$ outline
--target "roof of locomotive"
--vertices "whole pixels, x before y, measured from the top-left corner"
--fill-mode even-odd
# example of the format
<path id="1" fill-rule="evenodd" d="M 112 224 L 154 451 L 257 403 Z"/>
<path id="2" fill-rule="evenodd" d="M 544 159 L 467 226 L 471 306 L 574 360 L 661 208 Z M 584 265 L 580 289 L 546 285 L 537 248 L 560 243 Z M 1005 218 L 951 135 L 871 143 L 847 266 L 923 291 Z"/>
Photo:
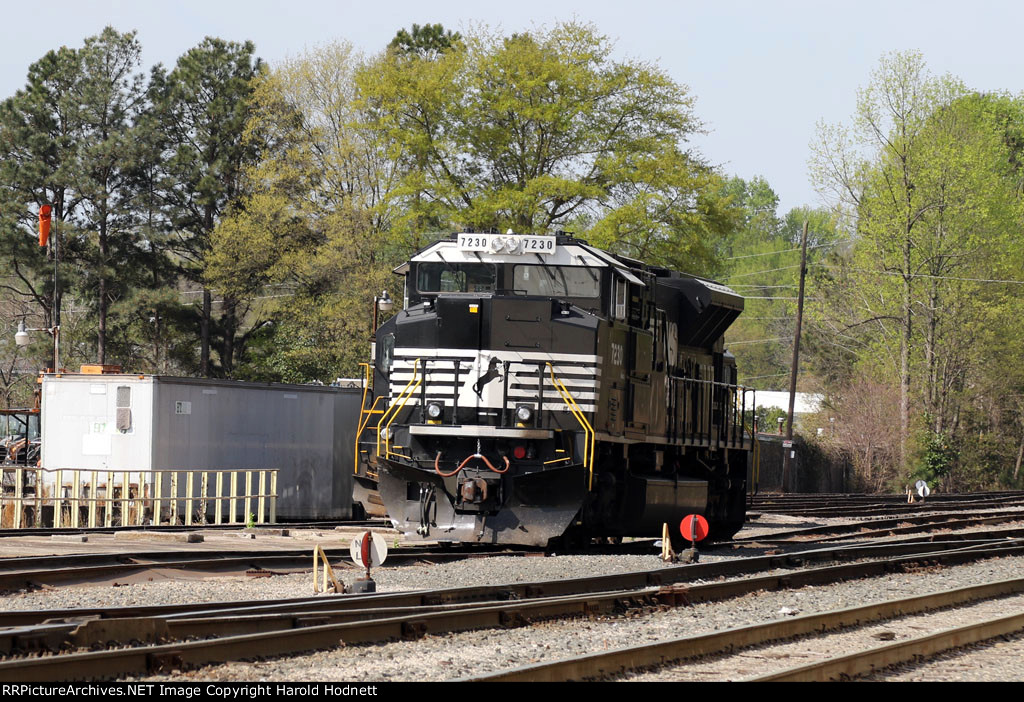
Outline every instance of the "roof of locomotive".
<path id="1" fill-rule="evenodd" d="M 742 297 L 726 286 L 706 278 L 646 264 L 636 259 L 602 250 L 590 245 L 586 241 L 565 233 L 542 236 L 513 234 L 510 230 L 504 235 L 493 232 L 470 232 L 456 233 L 428 245 L 415 252 L 407 262 L 394 269 L 395 274 L 406 274 L 413 262 L 466 263 L 531 263 L 536 259 L 544 264 L 596 268 L 614 268 L 621 275 L 634 284 L 645 286 L 643 277 L 652 276 L 664 285 L 670 280 L 696 280 L 722 296 Z M 550 251 L 539 253 L 525 250 L 523 241 L 536 238 L 553 239 L 555 244 Z M 465 247 L 459 238 L 485 239 L 487 251 L 477 246 Z"/>

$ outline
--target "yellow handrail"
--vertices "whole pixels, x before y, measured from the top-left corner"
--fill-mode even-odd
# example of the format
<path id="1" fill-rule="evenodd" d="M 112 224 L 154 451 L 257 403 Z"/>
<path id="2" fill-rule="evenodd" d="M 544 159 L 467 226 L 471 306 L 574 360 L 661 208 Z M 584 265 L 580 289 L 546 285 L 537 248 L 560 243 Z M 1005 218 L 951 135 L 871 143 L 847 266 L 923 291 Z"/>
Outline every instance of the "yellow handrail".
<path id="1" fill-rule="evenodd" d="M 419 385 L 417 381 L 420 359 L 415 359 L 413 367 L 413 374 L 411 379 L 396 398 L 393 404 L 388 407 L 378 422 L 377 441 L 377 456 L 381 457 L 380 448 L 380 427 L 390 415 L 390 419 L 385 427 L 386 430 L 389 429 L 391 424 L 397 416 L 398 412 L 403 408 L 408 399 Z M 385 457 L 390 454 L 389 447 L 389 439 L 385 436 Z M 415 382 L 415 387 L 410 391 Z"/>
<path id="2" fill-rule="evenodd" d="M 553 385 L 562 397 L 567 406 L 584 429 L 585 433 L 584 456 L 584 464 L 588 470 L 588 490 L 593 490 L 593 467 L 595 448 L 595 432 L 566 386 L 555 377 L 553 365 L 549 362 L 545 364 L 549 367 Z"/>
<path id="3" fill-rule="evenodd" d="M 358 474 L 359 439 L 365 426 L 363 419 L 365 413 L 367 423 L 369 419 L 369 414 L 366 409 L 365 402 L 369 386 L 371 372 L 369 363 L 358 363 L 359 367 L 365 368 L 365 377 L 359 417 L 357 421 L 357 432 L 355 437 L 354 456 L 354 474 Z M 376 397 L 373 403 L 376 404 Z"/>
<path id="4" fill-rule="evenodd" d="M 359 450 L 359 442 L 362 434 L 365 430 L 373 414 L 384 414 L 384 410 L 376 410 L 377 403 L 384 397 L 382 395 L 375 397 L 369 410 L 361 409 L 361 419 L 357 429 L 357 433 L 355 439 L 354 464 L 354 474 L 358 474 Z"/>

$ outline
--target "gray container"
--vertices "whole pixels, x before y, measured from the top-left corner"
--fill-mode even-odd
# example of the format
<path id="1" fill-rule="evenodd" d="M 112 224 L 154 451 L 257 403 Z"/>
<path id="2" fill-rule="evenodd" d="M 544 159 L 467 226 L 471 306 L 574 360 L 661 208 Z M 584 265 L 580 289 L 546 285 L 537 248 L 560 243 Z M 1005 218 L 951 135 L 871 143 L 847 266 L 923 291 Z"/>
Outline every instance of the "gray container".
<path id="1" fill-rule="evenodd" d="M 91 471 L 212 470 L 277 470 L 277 520 L 345 519 L 351 516 L 355 429 L 363 390 L 354 382 L 344 387 L 276 384 L 146 375 L 48 374 L 43 379 L 42 407 L 43 469 L 78 469 Z M 167 495 L 166 479 L 160 492 Z"/>

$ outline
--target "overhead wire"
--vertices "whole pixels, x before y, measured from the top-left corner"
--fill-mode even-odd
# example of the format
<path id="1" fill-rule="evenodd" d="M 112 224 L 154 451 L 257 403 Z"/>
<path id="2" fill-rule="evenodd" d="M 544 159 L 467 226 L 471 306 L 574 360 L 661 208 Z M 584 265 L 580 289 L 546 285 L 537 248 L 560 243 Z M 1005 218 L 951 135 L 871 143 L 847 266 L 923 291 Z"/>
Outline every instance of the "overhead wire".
<path id="1" fill-rule="evenodd" d="M 749 258 L 766 256 L 791 252 L 796 251 L 800 251 L 802 247 L 798 247 L 790 249 L 753 254 L 729 257 L 728 257 L 723 260 L 737 260 Z M 813 249 L 833 245 L 838 242 L 829 242 L 825 243 L 808 246 L 807 249 Z"/>
<path id="2" fill-rule="evenodd" d="M 730 276 L 724 279 L 726 281 L 736 278 L 741 278 L 764 273 L 777 272 L 775 271 L 787 270 L 800 267 L 800 263 L 776 268 L 739 274 Z"/>
<path id="3" fill-rule="evenodd" d="M 746 287 L 755 288 L 765 289 L 778 288 L 796 288 L 800 287 L 796 284 L 772 285 L 750 284 L 744 284 L 740 285 L 735 285 L 731 287 L 736 288 L 748 288 Z"/>
<path id="4" fill-rule="evenodd" d="M 727 342 L 726 345 L 728 347 L 740 345 L 759 343 L 764 343 L 778 341 L 785 341 L 792 340 L 794 337 L 777 337 L 775 338 L 771 338 L 754 340 L 750 340 L 731 342 Z"/>
<path id="5" fill-rule="evenodd" d="M 901 277 L 933 279 L 938 280 L 949 280 L 967 282 L 989 283 L 1012 284 L 1024 284 L 1024 280 L 1008 279 L 994 279 L 972 278 L 949 276 L 938 276 L 918 273 L 906 274 L 896 271 L 879 271 L 870 269 L 856 268 L 846 268 L 845 270 Z M 808 264 L 817 267 L 832 269 L 842 269 L 843 267 L 827 264 Z"/>

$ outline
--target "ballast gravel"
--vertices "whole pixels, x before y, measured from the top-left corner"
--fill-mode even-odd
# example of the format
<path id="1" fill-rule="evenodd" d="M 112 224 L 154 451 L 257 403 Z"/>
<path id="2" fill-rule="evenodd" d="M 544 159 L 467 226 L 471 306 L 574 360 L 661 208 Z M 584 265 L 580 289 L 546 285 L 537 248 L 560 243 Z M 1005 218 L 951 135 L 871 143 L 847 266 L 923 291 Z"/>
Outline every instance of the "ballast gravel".
<path id="1" fill-rule="evenodd" d="M 770 621 L 791 614 L 807 614 L 1017 577 L 1024 573 L 1024 558 L 1005 558 L 946 568 L 938 568 L 789 591 L 758 593 L 731 600 L 620 617 L 605 617 L 540 623 L 523 628 L 476 631 L 375 645 L 346 646 L 299 656 L 248 662 L 234 662 L 166 676 L 152 676 L 146 680 L 261 681 L 439 681 L 468 677 L 543 661 Z M 534 567 L 547 573 L 558 572 L 570 577 L 643 567 L 656 567 L 654 558 L 622 569 L 621 558 L 568 556 L 549 559 L 487 558 L 485 569 L 497 577 L 490 582 L 507 582 L 514 577 L 529 580 L 545 579 Z M 422 587 L 435 587 L 447 582 L 459 581 L 452 563 L 426 568 L 417 573 Z M 994 666 L 986 668 L 979 679 L 998 680 L 1020 679 L 1020 664 L 1007 657 L 1008 667 L 1002 670 Z M 706 676 L 674 676 L 646 678 L 642 675 L 627 679 L 684 679 L 727 680 L 742 677 L 734 670 Z M 856 635 L 844 644 L 840 638 L 834 646 L 853 646 Z M 792 645 L 799 651 L 801 642 Z"/>
<path id="2" fill-rule="evenodd" d="M 784 616 L 812 613 L 1024 576 L 1024 558 L 999 558 L 953 567 L 933 568 L 842 583 L 786 591 L 757 593 L 732 600 L 612 617 L 542 622 L 527 627 L 477 631 L 381 644 L 348 646 L 296 656 L 225 664 L 146 678 L 152 681 L 436 681 L 457 679 L 544 661 L 770 621 Z M 314 589 L 310 573 L 258 578 L 242 576 L 184 579 L 172 571 L 155 571 L 151 580 L 114 586 L 64 586 L 45 591 L 0 594 L 0 607 L 10 610 L 109 607 L 174 603 L 255 600 L 310 596 Z M 490 557 L 435 564 L 384 566 L 373 571 L 380 592 L 566 579 L 668 567 L 655 556 L 616 556 Z M 987 646 L 976 646 L 962 654 L 948 655 L 933 664 L 906 666 L 879 674 L 874 679 L 929 680 L 1024 680 L 1021 663 L 1024 641 L 1019 638 Z M 727 680 L 744 678 L 737 666 L 718 671 L 685 665 L 625 676 L 624 680 Z M 784 668 L 797 663 L 811 648 L 797 641 L 789 653 L 743 653 L 748 668 L 767 671 L 764 661 L 777 654 Z M 722 550 L 702 554 L 702 563 L 758 554 L 751 550 Z M 852 646 L 858 637 L 871 636 L 875 628 L 834 639 L 828 650 Z M 337 575 L 348 583 L 361 575 L 360 570 L 337 564 Z M 937 621 L 961 616 L 951 610 L 933 615 Z M 880 631 L 893 628 L 884 622 L 875 625 Z"/>

